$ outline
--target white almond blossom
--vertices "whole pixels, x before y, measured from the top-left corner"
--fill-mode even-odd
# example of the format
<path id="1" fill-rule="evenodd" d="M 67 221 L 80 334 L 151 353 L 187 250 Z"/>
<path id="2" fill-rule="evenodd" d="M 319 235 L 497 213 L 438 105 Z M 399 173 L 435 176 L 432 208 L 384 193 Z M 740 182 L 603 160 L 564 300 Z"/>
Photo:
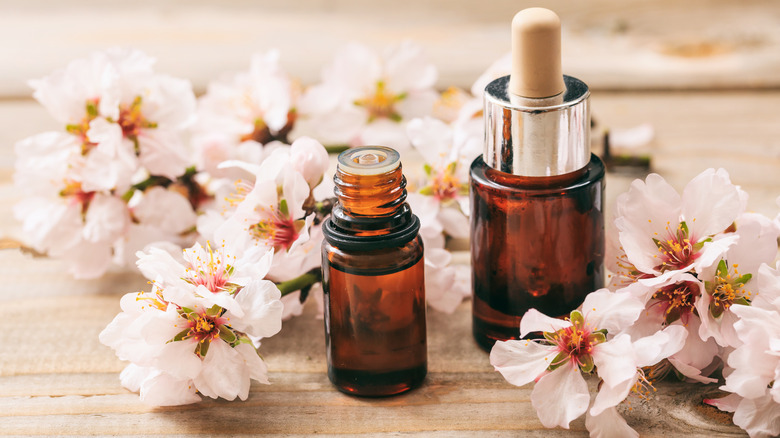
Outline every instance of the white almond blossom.
<path id="1" fill-rule="evenodd" d="M 322 83 L 308 89 L 301 98 L 294 136 L 309 135 L 327 144 L 345 144 L 351 146 L 370 144 L 386 145 L 401 150 L 407 149 L 409 145 L 405 130 L 405 122 L 413 118 L 430 115 L 438 96 L 434 88 L 438 76 L 435 66 L 426 58 L 421 47 L 407 41 L 399 45 L 390 47 L 381 55 L 358 43 L 351 43 L 339 50 L 331 64 L 323 68 Z"/>
<path id="2" fill-rule="evenodd" d="M 189 164 L 188 152 L 181 137 L 182 133 L 194 120 L 195 98 L 189 81 L 155 73 L 152 69 L 155 60 L 139 51 L 116 48 L 94 53 L 87 58 L 71 62 L 65 69 L 59 70 L 42 79 L 30 81 L 30 85 L 35 89 L 34 96 L 61 123 L 68 133 L 78 138 L 82 149 L 82 183 L 86 190 L 125 190 L 130 186 L 132 177 L 139 167 L 144 167 L 152 174 L 174 179 L 184 173 Z"/>
<path id="3" fill-rule="evenodd" d="M 281 329 L 282 304 L 280 300 L 281 294 L 273 282 L 263 279 L 271 263 L 272 251 L 249 251 L 240 259 L 230 256 L 228 248 L 221 246 L 215 249 L 196 246 L 184 251 L 182 264 L 164 250 L 153 248 L 146 253 L 139 253 L 139 269 L 153 282 L 152 291 L 126 294 L 121 301 L 122 310 L 100 335 L 101 342 L 115 349 L 119 358 L 133 362 L 121 375 L 122 384 L 132 391 L 140 391 L 142 400 L 153 405 L 175 405 L 196 402 L 199 398 L 195 392 L 209 397 L 246 400 L 251 379 L 267 384 L 267 369 L 256 350 L 260 339 L 274 335 Z"/>
<path id="4" fill-rule="evenodd" d="M 735 235 L 722 234 L 746 208 L 747 194 L 729 181 L 728 173 L 724 170 L 707 169 L 688 183 L 681 196 L 658 174 L 650 174 L 645 181 L 634 180 L 629 191 L 620 195 L 617 200 L 615 225 L 617 229 L 622 253 L 619 257 L 614 284 L 633 281 L 639 278 L 671 275 L 675 272 L 700 272 L 720 260 L 721 256 L 737 239 Z"/>
<path id="5" fill-rule="evenodd" d="M 490 355 L 491 364 L 513 385 L 520 386 L 536 381 L 531 397 L 532 403 L 542 424 L 546 427 L 569 427 L 569 423 L 586 412 L 590 403 L 588 387 L 581 373 L 590 373 L 595 367 L 598 375 L 608 387 L 614 387 L 634 378 L 638 364 L 631 355 L 615 353 L 631 351 L 632 345 L 630 337 L 618 333 L 636 320 L 643 308 L 642 303 L 630 294 L 618 294 L 602 289 L 588 295 L 583 303 L 581 312 L 574 310 L 566 320 L 551 318 L 532 308 L 522 316 L 519 335 L 523 337 L 533 332 L 543 332 L 544 338 L 537 340 L 518 340 L 500 341 L 495 344 Z"/>
<path id="6" fill-rule="evenodd" d="M 180 179 L 186 178 L 189 156 L 181 136 L 194 118 L 195 99 L 188 81 L 154 73 L 154 60 L 138 50 L 109 49 L 72 62 L 42 79 L 30 81 L 35 97 L 63 127 L 62 131 L 39 134 L 16 143 L 17 162 L 15 181 L 24 197 L 14 209 L 16 217 L 22 221 L 28 241 L 35 249 L 64 260 L 72 274 L 80 279 L 100 276 L 113 265 L 126 266 L 133 252 L 154 241 L 172 241 L 182 244 L 188 241 L 195 222 L 194 206 Z"/>
<path id="7" fill-rule="evenodd" d="M 219 163 L 229 160 L 238 160 L 259 163 L 272 151 L 264 145 L 277 140 L 285 142 L 294 122 L 295 115 L 294 111 L 299 92 L 297 86 L 280 65 L 278 49 L 252 55 L 249 70 L 227 75 L 209 83 L 207 92 L 198 101 L 198 120 L 193 139 L 197 155 L 197 167 L 215 175 L 223 175 L 226 171 L 217 169 Z"/>
<path id="8" fill-rule="evenodd" d="M 268 274 L 268 278 L 280 283 L 292 280 L 311 271 L 319 269 L 321 262 L 320 248 L 323 237 L 320 223 L 314 224 L 318 204 L 313 195 L 314 191 L 321 183 L 330 162 L 324 147 L 318 142 L 308 137 L 300 137 L 290 147 L 279 143 L 270 155 L 259 165 L 240 161 L 229 161 L 222 163 L 220 167 L 234 167 L 242 169 L 253 176 L 254 180 L 242 180 L 236 183 L 234 192 L 227 196 L 228 202 L 224 212 L 208 212 L 198 220 L 199 233 L 218 241 L 230 241 L 238 253 L 260 247 L 275 250 L 274 263 Z M 285 318 L 302 313 L 301 293 L 293 291 L 284 291 Z M 321 289 L 315 288 L 308 291 L 317 301 L 321 302 Z"/>
<path id="9" fill-rule="evenodd" d="M 499 341 L 494 345 L 490 356 L 491 364 L 513 385 L 521 386 L 535 381 L 531 401 L 544 427 L 559 427 L 568 428 L 571 421 L 586 413 L 586 425 L 592 437 L 639 437 L 636 433 L 617 412 L 615 407 L 633 393 L 643 398 L 647 396 L 647 389 L 653 385 L 642 369 L 655 364 L 682 349 L 687 332 L 680 326 L 669 327 L 652 335 L 632 341 L 631 336 L 623 332 L 643 311 L 641 301 L 630 294 L 615 293 L 603 289 L 587 295 L 580 311 L 575 310 L 564 320 L 547 317 L 534 309 L 528 310 L 521 320 L 520 335 L 524 337 L 533 332 L 543 332 L 543 339 Z M 590 374 L 594 369 L 601 380 L 598 392 L 592 401 L 582 373 Z"/>
<path id="10" fill-rule="evenodd" d="M 741 344 L 734 326 L 738 319 L 731 309 L 734 304 L 749 304 L 758 294 L 756 277 L 762 264 L 773 262 L 777 255 L 778 248 L 777 239 L 780 233 L 775 224 L 764 216 L 753 213 L 746 213 L 738 218 L 735 234 L 739 238 L 736 244 L 730 247 L 717 264 L 704 270 L 698 278 L 704 282 L 706 292 L 695 302 L 700 320 L 699 335 L 705 340 L 711 337 L 722 347 L 737 347 Z"/>
<path id="11" fill-rule="evenodd" d="M 726 376 L 725 385 L 720 388 L 733 393 L 723 398 L 704 402 L 729 412 L 734 412 L 734 423 L 747 431 L 751 438 L 761 438 L 777 436 L 780 432 L 780 271 L 764 265 L 758 271 L 758 294 L 749 305 L 735 303 L 730 310 L 740 318 L 734 325 L 735 331 L 742 344 L 729 354 L 727 361 L 731 370 Z"/>

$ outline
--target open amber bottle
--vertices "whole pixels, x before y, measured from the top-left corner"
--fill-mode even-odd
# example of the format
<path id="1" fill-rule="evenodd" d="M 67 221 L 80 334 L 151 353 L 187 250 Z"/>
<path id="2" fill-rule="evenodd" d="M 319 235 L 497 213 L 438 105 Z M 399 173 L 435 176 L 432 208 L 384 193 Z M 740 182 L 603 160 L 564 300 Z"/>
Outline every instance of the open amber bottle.
<path id="1" fill-rule="evenodd" d="M 322 247 L 325 306 L 325 323 L 328 375 L 333 384 L 342 392 L 363 396 L 385 396 L 405 392 L 419 385 L 427 373 L 426 308 L 424 285 L 423 243 L 418 234 L 420 223 L 406 202 L 406 181 L 402 171 L 399 153 L 387 147 L 372 146 L 351 149 L 340 155 L 335 177 L 335 193 L 338 198 L 331 217 L 322 224 L 325 240 Z"/>
<path id="2" fill-rule="evenodd" d="M 561 74 L 560 43 L 560 20 L 553 12 L 542 8 L 531 8 L 518 12 L 512 23 L 512 73 L 487 84 L 484 94 L 485 146 L 483 154 L 474 161 L 470 170 L 471 236 L 473 334 L 481 347 L 488 351 L 496 341 L 519 338 L 521 317 L 531 308 L 553 317 L 565 316 L 580 305 L 587 294 L 603 286 L 604 238 L 603 202 L 605 169 L 602 161 L 590 152 L 590 111 L 588 86 L 579 79 Z"/>

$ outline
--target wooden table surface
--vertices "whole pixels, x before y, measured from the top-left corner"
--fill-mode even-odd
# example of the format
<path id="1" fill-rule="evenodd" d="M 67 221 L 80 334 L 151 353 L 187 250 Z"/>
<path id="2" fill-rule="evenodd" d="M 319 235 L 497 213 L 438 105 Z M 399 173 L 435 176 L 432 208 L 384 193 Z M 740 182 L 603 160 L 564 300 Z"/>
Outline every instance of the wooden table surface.
<path id="1" fill-rule="evenodd" d="M 470 436 L 586 436 L 583 419 L 571 423 L 572 431 L 543 429 L 530 404 L 530 387 L 515 388 L 490 367 L 487 354 L 478 349 L 470 334 L 470 302 L 464 302 L 452 316 L 429 310 L 429 375 L 422 387 L 407 394 L 387 399 L 362 399 L 344 395 L 333 389 L 326 376 L 323 324 L 312 305 L 301 316 L 286 322 L 279 334 L 263 343 L 261 350 L 269 365 L 271 386 L 253 384 L 247 402 L 205 401 L 191 406 L 152 409 L 121 387 L 118 374 L 124 366 L 109 348 L 100 344 L 97 336 L 119 310 L 120 295 L 146 287 L 145 280 L 133 272 L 113 272 L 98 280 L 85 281 L 69 278 L 60 262 L 7 249 L 0 253 L 0 435 L 104 435 L 323 434 Z M 774 217 L 779 209 L 774 200 L 780 193 L 780 30 L 780 4 L 762 1 L 742 2 L 715 1 L 709 2 L 634 1 L 620 2 L 599 0 L 593 10 L 580 10 L 563 1 L 552 2 L 561 7 L 568 40 L 583 50 L 566 61 L 593 83 L 593 111 L 600 126 L 623 128 L 651 123 L 657 135 L 649 146 L 654 169 L 680 190 L 689 179 L 708 167 L 724 167 L 750 195 L 748 208 Z M 0 21 L 21 28 L 27 23 L 34 27 L 35 5 L 53 29 L 32 42 L 43 56 L 0 74 L 0 238 L 24 239 L 9 210 L 17 198 L 12 186 L 13 142 L 34 133 L 58 127 L 18 83 L 18 78 L 46 75 L 50 58 L 64 63 L 45 42 L 65 34 L 52 13 L 35 1 L 25 8 L 0 4 L 9 14 L 0 14 Z M 744 436 L 743 432 L 731 424 L 730 416 L 700 402 L 705 396 L 717 393 L 717 386 L 662 382 L 650 401 L 635 400 L 621 408 L 629 424 L 645 436 Z M 434 58 L 444 63 L 441 86 L 469 84 L 487 63 L 446 62 L 455 49 L 442 42 L 436 30 L 449 29 L 447 23 L 461 23 L 468 32 L 494 42 L 504 39 L 497 17 L 510 3 L 497 1 L 496 13 L 479 12 L 471 23 L 462 24 L 468 10 L 436 17 L 432 31 L 417 17 L 407 24 L 413 37 L 432 49 Z M 348 8 L 356 1 L 331 2 L 310 0 L 304 4 L 345 14 L 344 22 L 372 11 Z M 626 189 L 634 175 L 608 174 L 607 215 L 612 214 L 614 198 Z M 376 43 L 405 34 L 386 25 L 371 42 Z M 267 15 L 282 20 L 293 13 L 276 3 Z M 241 69 L 249 54 L 233 51 L 230 66 Z M 307 71 L 324 63 L 319 54 L 309 64 L 296 60 L 296 68 Z M 212 78 L 213 64 L 194 58 L 187 60 L 189 68 L 202 65 Z M 78 47 L 69 57 L 83 54 L 90 45 L 70 34 Z M 161 56 L 187 43 L 168 35 L 170 41 Z M 19 47 L 0 47 L 0 57 L 18 56 Z M 230 13 L 223 10 L 214 20 L 227 30 Z M 205 84 L 203 69 L 191 68 L 197 87 Z M 206 2 L 195 2 L 200 6 L 180 20 L 194 20 Z M 244 1 L 230 0 L 237 21 Z M 702 28 L 685 28 L 686 19 L 695 16 Z M 295 16 L 307 22 L 315 22 L 311 11 Z M 321 43 L 331 45 L 344 35 L 335 33 Z M 160 10 L 138 8 L 134 13 L 155 15 Z M 479 47 L 463 46 L 467 53 L 482 53 Z M 606 54 L 603 41 L 621 56 Z M 508 45 L 482 57 L 501 55 Z M 614 36 L 603 33 L 611 25 L 617 26 Z M 75 3 L 83 8 L 96 2 L 83 0 Z M 654 3 L 666 8 L 666 15 L 653 8 Z M 128 28 L 130 19 L 113 18 Z M 189 76 L 175 68 L 162 71 Z M 352 24 L 359 32 L 366 24 Z M 219 51 L 210 45 L 207 54 Z"/>

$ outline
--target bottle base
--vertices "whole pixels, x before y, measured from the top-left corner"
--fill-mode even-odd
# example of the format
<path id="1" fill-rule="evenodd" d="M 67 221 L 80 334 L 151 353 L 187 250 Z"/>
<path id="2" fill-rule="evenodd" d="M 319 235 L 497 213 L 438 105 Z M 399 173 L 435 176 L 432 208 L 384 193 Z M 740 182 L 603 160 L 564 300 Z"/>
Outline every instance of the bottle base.
<path id="1" fill-rule="evenodd" d="M 489 353 L 497 341 L 502 341 L 514 339 L 520 339 L 519 332 L 519 325 L 515 327 L 507 327 L 488 323 L 475 316 L 473 319 L 472 329 L 474 338 L 481 349 Z"/>
<path id="2" fill-rule="evenodd" d="M 421 385 L 427 374 L 427 363 L 413 368 L 383 373 L 370 372 L 360 370 L 344 369 L 328 366 L 328 377 L 338 390 L 349 395 L 365 397 L 383 397 L 397 395 L 411 390 Z"/>

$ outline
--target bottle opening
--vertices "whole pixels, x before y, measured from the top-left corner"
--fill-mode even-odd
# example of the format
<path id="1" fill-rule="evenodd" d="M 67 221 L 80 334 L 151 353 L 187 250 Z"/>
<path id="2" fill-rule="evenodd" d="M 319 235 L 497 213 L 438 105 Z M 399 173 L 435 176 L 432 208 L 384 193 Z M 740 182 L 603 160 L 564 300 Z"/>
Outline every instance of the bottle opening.
<path id="1" fill-rule="evenodd" d="M 339 156 L 339 166 L 342 172 L 357 175 L 380 175 L 392 171 L 400 166 L 400 156 L 398 152 L 391 148 L 379 146 L 365 146 L 356 148 L 346 151 Z"/>

